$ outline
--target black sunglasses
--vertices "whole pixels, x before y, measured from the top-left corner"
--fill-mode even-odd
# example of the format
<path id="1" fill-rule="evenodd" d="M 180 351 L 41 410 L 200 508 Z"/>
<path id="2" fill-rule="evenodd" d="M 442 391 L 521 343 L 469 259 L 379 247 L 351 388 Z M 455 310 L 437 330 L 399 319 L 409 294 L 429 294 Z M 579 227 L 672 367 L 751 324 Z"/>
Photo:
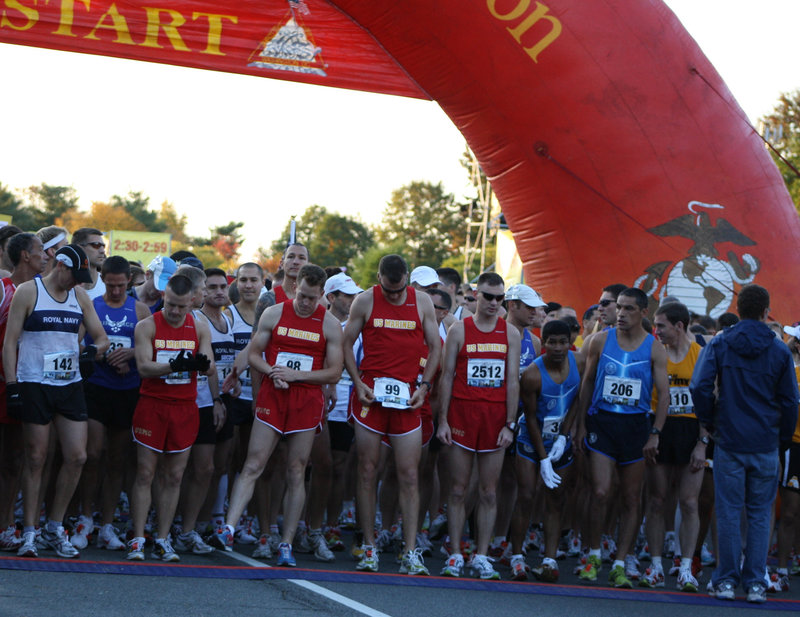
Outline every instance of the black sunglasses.
<path id="1" fill-rule="evenodd" d="M 381 283 L 380 286 L 384 292 L 388 295 L 397 295 L 402 293 L 406 288 L 406 285 L 401 288 L 396 290 L 392 290 L 387 288 Z"/>
<path id="2" fill-rule="evenodd" d="M 486 300 L 490 302 L 493 300 L 497 300 L 498 303 L 501 303 L 505 298 L 505 294 L 491 294 L 482 290 L 481 293 Z"/>
<path id="3" fill-rule="evenodd" d="M 615 303 L 615 300 L 607 299 L 602 299 L 604 300 L 600 300 L 598 304 L 601 306 L 606 307 L 610 305 L 611 303 Z"/>
<path id="4" fill-rule="evenodd" d="M 435 305 L 434 303 L 434 308 L 438 310 L 449 310 L 448 308 L 441 306 Z"/>
<path id="5" fill-rule="evenodd" d="M 85 246 L 90 246 L 95 249 L 98 250 L 105 247 L 105 243 L 101 242 L 88 242 L 80 246 L 87 247 Z"/>

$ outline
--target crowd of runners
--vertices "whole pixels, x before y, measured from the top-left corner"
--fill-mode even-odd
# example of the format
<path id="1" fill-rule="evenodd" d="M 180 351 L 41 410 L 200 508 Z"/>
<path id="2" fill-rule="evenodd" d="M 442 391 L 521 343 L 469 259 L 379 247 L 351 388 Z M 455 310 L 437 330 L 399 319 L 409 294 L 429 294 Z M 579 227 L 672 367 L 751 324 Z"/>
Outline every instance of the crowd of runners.
<path id="1" fill-rule="evenodd" d="M 740 583 L 753 603 L 789 588 L 790 574 L 800 574 L 800 423 L 797 419 L 800 327 L 767 323 L 769 294 L 754 284 L 740 290 L 737 311 L 713 319 L 692 314 L 677 298 L 665 297 L 657 307 L 643 291 L 620 284 L 598 285 L 599 302 L 578 314 L 522 284 L 507 286 L 499 275 L 485 272 L 470 286 L 451 268 L 409 267 L 398 254 L 382 257 L 375 286 L 363 290 L 340 268 L 315 266 L 302 243 L 287 247 L 278 273 L 267 273 L 256 263 L 242 263 L 233 274 L 204 266 L 191 252 L 157 257 L 145 266 L 107 255 L 101 230 L 48 227 L 31 234 L 9 225 L 0 229 L 2 371 L 0 415 L 0 549 L 35 558 L 42 549 L 73 559 L 93 540 L 99 548 L 122 551 L 129 560 L 144 560 L 146 546 L 160 561 L 179 561 L 181 552 L 200 554 L 252 545 L 252 556 L 292 568 L 297 551 L 312 553 L 321 562 L 353 558 L 356 571 L 376 572 L 397 563 L 401 574 L 428 575 L 424 558 L 439 550 L 446 560 L 440 575 L 555 582 L 564 567 L 590 582 L 606 567 L 609 584 L 619 588 L 676 586 L 686 592 L 699 592 L 698 572 L 716 565 L 707 590 L 725 600 Z M 773 355 L 737 356 L 756 385 L 749 388 L 726 376 L 722 340 L 735 347 L 736 335 Z M 742 485 L 730 455 L 766 454 L 775 463 L 741 464 Z M 747 503 L 744 540 L 739 534 L 739 518 Z M 778 566 L 766 568 L 773 551 Z"/>

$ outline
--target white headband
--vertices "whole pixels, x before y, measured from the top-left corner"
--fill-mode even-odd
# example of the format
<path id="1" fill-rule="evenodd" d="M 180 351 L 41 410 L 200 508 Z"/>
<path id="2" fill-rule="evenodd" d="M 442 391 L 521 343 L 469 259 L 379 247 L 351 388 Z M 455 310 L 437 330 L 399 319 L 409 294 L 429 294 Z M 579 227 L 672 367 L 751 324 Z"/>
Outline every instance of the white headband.
<path id="1" fill-rule="evenodd" d="M 43 251 L 53 247 L 66 238 L 66 234 L 64 232 L 60 232 L 60 233 L 45 243 L 43 245 Z"/>

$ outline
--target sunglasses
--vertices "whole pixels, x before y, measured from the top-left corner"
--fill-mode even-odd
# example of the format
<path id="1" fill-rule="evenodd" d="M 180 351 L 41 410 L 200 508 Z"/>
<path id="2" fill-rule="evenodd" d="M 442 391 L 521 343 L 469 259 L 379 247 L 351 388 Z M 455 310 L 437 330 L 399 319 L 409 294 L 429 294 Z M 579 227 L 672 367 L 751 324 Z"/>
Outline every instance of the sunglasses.
<path id="1" fill-rule="evenodd" d="M 490 302 L 495 299 L 500 304 L 505 298 L 505 294 L 491 294 L 482 290 L 481 293 L 486 300 Z"/>
<path id="2" fill-rule="evenodd" d="M 476 300 L 476 298 L 472 296 L 465 296 L 465 301 L 468 302 L 475 302 Z"/>
<path id="3" fill-rule="evenodd" d="M 105 248 L 105 243 L 101 242 L 88 242 L 82 245 L 83 247 L 90 246 L 95 249 L 98 250 L 101 248 Z"/>
<path id="4" fill-rule="evenodd" d="M 434 308 L 438 310 L 445 310 L 445 311 L 449 310 L 449 309 L 443 306 L 439 306 L 434 304 Z"/>
<path id="5" fill-rule="evenodd" d="M 407 286 L 403 286 L 402 288 L 394 290 L 389 289 L 386 287 L 381 283 L 380 286 L 384 292 L 388 295 L 398 295 L 405 291 L 406 287 Z"/>
<path id="6" fill-rule="evenodd" d="M 598 304 L 603 307 L 608 307 L 611 303 L 615 303 L 615 301 L 610 299 L 602 299 L 604 300 L 600 300 Z"/>

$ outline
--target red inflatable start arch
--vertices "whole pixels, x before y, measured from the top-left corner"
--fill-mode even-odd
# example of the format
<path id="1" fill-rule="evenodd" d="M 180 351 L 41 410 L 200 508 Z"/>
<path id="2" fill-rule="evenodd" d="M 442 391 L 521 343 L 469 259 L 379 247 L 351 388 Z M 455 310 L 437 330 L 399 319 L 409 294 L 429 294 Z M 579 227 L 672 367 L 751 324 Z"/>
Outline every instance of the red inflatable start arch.
<path id="1" fill-rule="evenodd" d="M 783 282 L 800 279 L 800 263 L 790 252 L 800 239 L 800 221 L 779 174 L 760 139 L 710 63 L 662 0 L 450 0 L 430 1 L 298 0 L 154 0 L 150 2 L 94 0 L 0 0 L 0 41 L 233 72 L 436 100 L 462 132 L 491 181 L 518 246 L 527 280 L 545 295 L 581 309 L 597 300 L 601 286 L 615 282 L 636 284 L 656 299 L 667 293 L 681 297 L 693 310 L 715 316 L 729 309 L 739 285 L 753 281 L 770 288 L 775 306 L 787 321 L 800 314 L 800 301 Z"/>

